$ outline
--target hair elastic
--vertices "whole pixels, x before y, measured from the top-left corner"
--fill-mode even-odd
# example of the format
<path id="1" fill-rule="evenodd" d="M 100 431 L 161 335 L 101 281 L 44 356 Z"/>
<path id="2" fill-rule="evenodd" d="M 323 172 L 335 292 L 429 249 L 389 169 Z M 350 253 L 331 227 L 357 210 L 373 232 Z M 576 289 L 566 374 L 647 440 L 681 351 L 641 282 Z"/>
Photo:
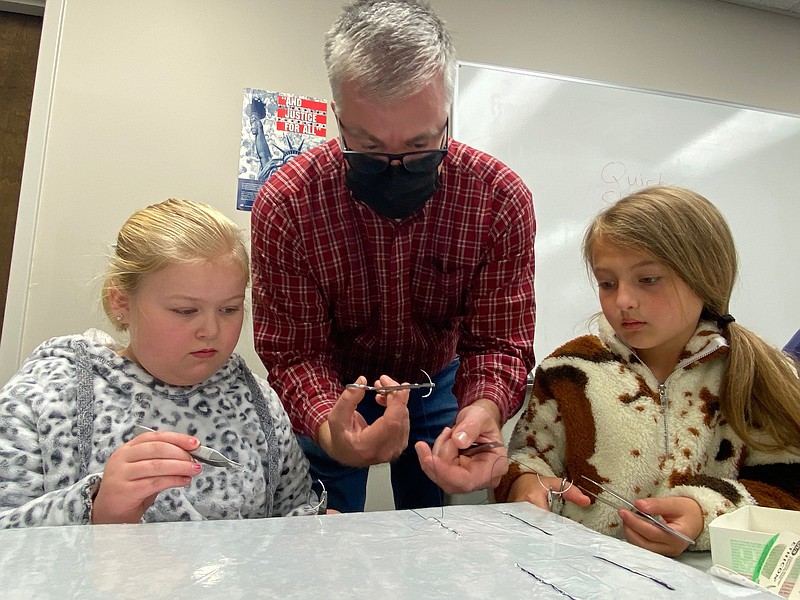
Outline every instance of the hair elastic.
<path id="1" fill-rule="evenodd" d="M 718 317 L 716 322 L 718 327 L 721 329 L 733 322 L 735 322 L 735 318 L 731 315 L 726 313 Z"/>

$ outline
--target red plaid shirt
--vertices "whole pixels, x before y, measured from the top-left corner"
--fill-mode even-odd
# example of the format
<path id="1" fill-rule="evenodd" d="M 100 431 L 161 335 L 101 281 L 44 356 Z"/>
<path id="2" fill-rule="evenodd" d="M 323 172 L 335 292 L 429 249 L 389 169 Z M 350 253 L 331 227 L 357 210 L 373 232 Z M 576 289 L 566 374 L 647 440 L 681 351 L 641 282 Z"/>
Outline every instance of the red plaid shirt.
<path id="1" fill-rule="evenodd" d="M 345 168 L 338 140 L 332 140 L 294 158 L 267 180 L 254 202 L 252 218 L 253 319 L 256 349 L 269 372 L 269 381 L 280 396 L 296 430 L 314 438 L 344 386 L 364 374 L 370 383 L 384 373 L 400 381 L 424 381 L 420 368 L 436 375 L 459 354 L 461 361 L 453 389 L 461 408 L 482 397 L 496 402 L 505 421 L 523 405 L 527 373 L 532 369 L 535 319 L 534 274 L 535 217 L 530 191 L 513 171 L 490 156 L 451 139 L 441 174 L 441 187 L 419 213 L 399 221 L 381 216 L 354 199 L 345 184 Z"/>

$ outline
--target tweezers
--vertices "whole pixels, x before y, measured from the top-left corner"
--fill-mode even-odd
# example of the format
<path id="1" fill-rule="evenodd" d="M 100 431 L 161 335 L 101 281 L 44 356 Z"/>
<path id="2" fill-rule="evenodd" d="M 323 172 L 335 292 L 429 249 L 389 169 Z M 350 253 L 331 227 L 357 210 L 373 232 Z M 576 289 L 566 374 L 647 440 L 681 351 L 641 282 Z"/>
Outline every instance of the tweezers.
<path id="1" fill-rule="evenodd" d="M 201 445 L 198 448 L 188 452 L 198 461 L 212 466 L 219 467 L 243 469 L 243 465 L 226 457 L 221 453 L 214 449 Z M 152 432 L 156 430 L 138 424 L 134 426 L 134 434 L 137 435 L 147 432 Z"/>
<path id="2" fill-rule="evenodd" d="M 577 483 L 575 484 L 580 490 L 607 505 L 618 510 L 624 508 L 629 510 L 636 515 L 652 523 L 664 531 L 682 540 L 690 545 L 695 544 L 694 540 L 669 526 L 659 519 L 639 509 L 631 502 L 619 494 L 608 488 L 583 475 L 580 476 L 588 481 L 617 500 L 619 504 L 592 492 Z"/>

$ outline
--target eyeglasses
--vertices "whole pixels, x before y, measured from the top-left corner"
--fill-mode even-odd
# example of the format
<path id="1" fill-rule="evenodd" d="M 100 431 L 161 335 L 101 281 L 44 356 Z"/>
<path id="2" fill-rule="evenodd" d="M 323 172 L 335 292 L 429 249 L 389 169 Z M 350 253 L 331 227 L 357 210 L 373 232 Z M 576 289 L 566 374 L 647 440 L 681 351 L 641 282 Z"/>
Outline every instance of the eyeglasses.
<path id="1" fill-rule="evenodd" d="M 445 125 L 443 141 L 440 149 L 413 151 L 396 154 L 373 152 L 358 152 L 349 149 L 343 134 L 341 123 L 339 123 L 340 134 L 343 145 L 343 155 L 351 169 L 363 174 L 378 174 L 384 172 L 392 162 L 399 161 L 407 172 L 415 173 L 430 172 L 437 168 L 442 162 L 447 153 L 447 142 L 449 130 L 449 118 Z"/>

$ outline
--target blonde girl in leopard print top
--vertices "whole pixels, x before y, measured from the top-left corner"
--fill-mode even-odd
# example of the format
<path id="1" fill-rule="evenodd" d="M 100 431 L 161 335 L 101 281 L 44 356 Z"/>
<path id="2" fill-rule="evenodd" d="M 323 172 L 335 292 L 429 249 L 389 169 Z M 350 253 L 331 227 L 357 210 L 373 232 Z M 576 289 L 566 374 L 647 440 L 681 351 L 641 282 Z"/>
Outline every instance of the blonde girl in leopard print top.
<path id="1" fill-rule="evenodd" d="M 635 501 L 638 509 L 661 517 L 668 525 L 694 541 L 691 550 L 709 549 L 708 523 L 717 516 L 749 504 L 800 510 L 800 383 L 788 357 L 733 320 L 728 305 L 738 269 L 732 234 L 723 216 L 706 198 L 686 189 L 660 186 L 633 193 L 598 214 L 584 238 L 584 257 L 596 280 L 602 312 L 598 333 L 567 342 L 537 367 L 531 403 L 518 422 L 508 448 L 512 463 L 495 494 L 498 501 L 527 501 L 548 509 L 548 490 L 562 491 L 572 482 L 609 500 L 588 478 Z M 594 529 L 668 556 L 680 555 L 690 544 L 625 510 L 618 511 L 590 497 L 574 485 L 563 494 L 563 514 Z"/>
<path id="2" fill-rule="evenodd" d="M 128 332 L 129 342 L 121 348 L 103 332 L 58 337 L 41 344 L 0 392 L 0 528 L 53 525 L 248 518 L 315 512 L 316 496 L 311 490 L 307 461 L 297 443 L 282 405 L 267 383 L 253 374 L 234 352 L 242 327 L 250 263 L 237 226 L 216 209 L 200 203 L 171 199 L 135 212 L 121 228 L 103 289 L 103 306 L 116 330 Z M 240 469 L 209 466 L 194 461 L 190 452 L 203 443 L 241 464 Z M 133 436 L 137 423 L 158 431 Z"/>

